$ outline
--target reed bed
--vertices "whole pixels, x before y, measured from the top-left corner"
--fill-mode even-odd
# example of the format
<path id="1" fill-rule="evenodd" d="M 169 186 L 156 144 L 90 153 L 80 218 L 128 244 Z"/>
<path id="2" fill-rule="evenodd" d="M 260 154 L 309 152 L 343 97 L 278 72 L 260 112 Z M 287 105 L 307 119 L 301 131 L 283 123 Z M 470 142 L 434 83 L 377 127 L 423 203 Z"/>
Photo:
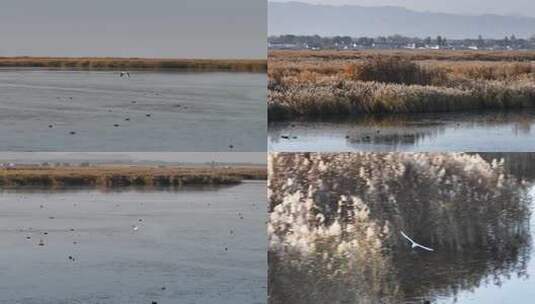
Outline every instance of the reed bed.
<path id="1" fill-rule="evenodd" d="M 535 51 L 475 51 L 429 50 L 372 50 L 350 51 L 345 51 L 327 50 L 323 51 L 293 50 L 277 50 L 269 52 L 269 60 L 299 60 L 306 59 L 325 60 L 329 61 L 338 59 L 343 60 L 367 59 L 378 56 L 394 56 L 403 57 L 412 61 L 433 60 L 456 61 L 508 61 L 512 62 L 525 61 L 535 61 Z"/>
<path id="2" fill-rule="evenodd" d="M 460 286 L 468 290 L 492 279 L 498 284 L 514 274 L 521 276 L 525 274 L 531 248 L 529 221 L 530 200 L 526 185 L 507 172 L 501 159 L 485 160 L 478 155 L 446 153 L 276 153 L 269 156 L 268 196 L 270 207 L 268 229 L 270 268 L 270 299 L 275 303 L 308 303 L 312 302 L 363 303 L 406 303 L 413 299 L 457 294 Z M 435 250 L 431 255 L 418 254 L 418 259 L 399 231 L 404 231 Z M 485 263 L 473 263 L 477 258 Z"/>
<path id="3" fill-rule="evenodd" d="M 311 117 L 339 115 L 354 115 L 372 113 L 411 113 L 463 111 L 483 109 L 519 109 L 535 107 L 535 83 L 528 81 L 511 83 L 500 81 L 495 81 L 483 83 L 473 83 L 472 87 L 456 88 L 430 86 L 390 84 L 374 82 L 334 80 L 315 84 L 305 84 L 288 88 L 283 91 L 270 91 L 268 97 L 268 110 L 270 119 L 284 119 L 298 116 Z"/>
<path id="4" fill-rule="evenodd" d="M 218 167 L 198 166 L 185 167 L 181 166 L 158 167 L 146 166 L 122 166 L 102 165 L 90 167 L 75 167 L 69 166 L 55 167 L 26 166 L 15 168 L 0 169 L 0 188 L 6 189 L 35 187 L 44 188 L 91 187 L 99 188 L 140 187 L 178 187 L 188 185 L 232 185 L 241 183 L 245 179 L 263 180 L 267 178 L 266 169 L 259 166 Z"/>
<path id="5" fill-rule="evenodd" d="M 224 71 L 247 72 L 265 72 L 267 68 L 266 60 L 253 60 L 241 59 L 229 60 L 207 59 L 157 59 L 135 58 L 108 58 L 86 57 L 77 58 L 71 57 L 0 57 L 0 68 L 39 68 L 62 69 L 104 70 L 165 70 L 172 71 L 176 70 L 199 71 Z"/>
<path id="6" fill-rule="evenodd" d="M 304 60 L 299 62 L 287 61 L 270 61 L 268 72 L 271 81 L 287 77 L 310 78 L 310 75 L 323 76 L 344 76 L 352 79 L 386 81 L 391 82 L 397 80 L 393 78 L 384 78 L 388 75 L 407 75 L 418 78 L 412 80 L 412 84 L 436 84 L 447 85 L 449 81 L 461 81 L 466 79 L 479 80 L 509 80 L 521 77 L 532 76 L 535 72 L 535 63 L 527 62 L 504 62 L 470 61 L 461 62 L 455 61 L 439 61 L 435 60 L 423 61 L 412 61 L 399 57 L 375 57 L 369 60 L 346 60 L 318 61 Z"/>
<path id="7" fill-rule="evenodd" d="M 355 57 L 344 60 L 339 58 L 347 52 L 335 56 L 333 52 L 326 52 L 333 58 L 314 56 L 324 56 L 324 51 L 318 55 L 297 51 L 293 54 L 285 51 L 286 59 L 280 57 L 280 53 L 270 54 L 268 71 L 269 81 L 268 109 L 270 120 L 289 119 L 300 116 L 337 116 L 376 113 L 446 112 L 485 109 L 507 109 L 530 108 L 535 106 L 535 63 L 522 61 L 507 61 L 508 57 L 504 57 L 504 61 L 458 61 L 463 55 L 451 50 L 451 60 L 433 58 L 418 61 L 413 58 L 426 57 L 418 52 L 406 53 L 392 52 L 380 54 L 367 52 L 367 56 Z M 489 56 L 499 56 L 490 52 Z M 310 57 L 302 57 L 304 53 Z"/>

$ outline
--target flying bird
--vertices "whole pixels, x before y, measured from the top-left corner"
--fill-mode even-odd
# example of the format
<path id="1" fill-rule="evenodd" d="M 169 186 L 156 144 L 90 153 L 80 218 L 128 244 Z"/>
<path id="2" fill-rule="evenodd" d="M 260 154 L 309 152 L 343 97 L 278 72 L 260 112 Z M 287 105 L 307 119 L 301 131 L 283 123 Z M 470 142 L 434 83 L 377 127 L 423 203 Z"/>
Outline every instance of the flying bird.
<path id="1" fill-rule="evenodd" d="M 120 71 L 120 77 L 128 76 L 126 77 L 130 78 L 130 73 L 126 71 L 122 71 L 121 73 Z"/>
<path id="2" fill-rule="evenodd" d="M 409 237 L 402 231 L 401 232 L 402 236 L 411 242 L 411 248 L 414 248 L 412 249 L 419 247 L 425 250 L 430 251 L 434 251 L 434 249 L 426 247 L 417 243 Z"/>

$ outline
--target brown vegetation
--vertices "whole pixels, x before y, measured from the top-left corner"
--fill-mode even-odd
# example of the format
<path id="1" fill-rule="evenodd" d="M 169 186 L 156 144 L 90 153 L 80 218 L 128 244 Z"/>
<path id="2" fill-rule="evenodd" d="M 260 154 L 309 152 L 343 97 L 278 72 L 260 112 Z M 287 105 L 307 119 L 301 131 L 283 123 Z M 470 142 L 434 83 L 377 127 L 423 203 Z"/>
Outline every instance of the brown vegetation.
<path id="1" fill-rule="evenodd" d="M 493 158 L 489 155 L 487 161 L 477 155 L 450 153 L 278 153 L 269 155 L 269 198 L 270 208 L 268 226 L 269 250 L 268 255 L 270 267 L 268 292 L 272 303 L 426 303 L 421 300 L 458 294 L 460 289 L 470 290 L 491 279 L 498 286 L 510 276 L 525 276 L 531 249 L 529 217 L 531 200 L 526 185 L 508 173 L 503 160 Z M 412 249 L 400 233 L 401 230 L 435 250 L 430 254 Z M 509 160 L 515 167 L 530 159 L 521 157 Z"/>
<path id="2" fill-rule="evenodd" d="M 474 109 L 494 109 L 535 107 L 535 64 L 524 60 L 532 55 L 535 57 L 535 52 L 455 52 L 404 51 L 360 52 L 325 52 L 279 51 L 270 53 L 268 73 L 269 77 L 269 92 L 268 103 L 270 119 L 283 119 L 297 116 L 352 115 L 366 113 L 392 113 L 460 111 Z"/>
<path id="3" fill-rule="evenodd" d="M 70 57 L 0 57 L 0 67 L 33 68 L 72 69 L 101 70 L 118 70 L 122 69 L 139 70 L 180 70 L 203 71 L 226 71 L 249 72 L 266 72 L 267 64 L 265 60 L 242 60 L 238 59 L 234 60 L 202 59 L 156 59 L 134 58 L 107 58 L 85 57 L 80 58 Z"/>
<path id="4" fill-rule="evenodd" d="M 211 167 L 207 166 L 167 166 L 163 167 L 147 166 L 126 166 L 100 165 L 89 167 L 79 167 L 69 166 L 57 167 L 21 166 L 16 168 L 0 169 L 0 188 L 18 188 L 27 187 L 54 188 L 77 187 L 93 187 L 110 188 L 134 186 L 145 187 L 178 187 L 186 185 L 227 185 L 238 184 L 244 179 L 267 179 L 266 169 L 260 166 Z"/>
<path id="5" fill-rule="evenodd" d="M 461 51 L 439 50 L 373 50 L 351 51 L 337 51 L 333 50 L 319 51 L 310 51 L 304 50 L 294 51 L 278 51 L 270 51 L 269 56 L 269 60 L 300 60 L 304 58 L 310 59 L 327 60 L 345 60 L 366 59 L 377 56 L 396 56 L 406 58 L 411 61 L 434 60 L 457 61 L 510 61 L 514 62 L 523 61 L 535 61 L 535 51 Z"/>

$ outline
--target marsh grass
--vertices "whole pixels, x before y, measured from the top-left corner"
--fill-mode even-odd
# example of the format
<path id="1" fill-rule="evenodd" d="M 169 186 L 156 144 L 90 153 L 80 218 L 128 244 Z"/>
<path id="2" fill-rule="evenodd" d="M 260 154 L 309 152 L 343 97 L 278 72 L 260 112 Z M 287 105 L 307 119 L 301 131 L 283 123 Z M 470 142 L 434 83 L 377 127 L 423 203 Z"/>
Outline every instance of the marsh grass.
<path id="1" fill-rule="evenodd" d="M 268 107 L 270 120 L 288 119 L 300 116 L 335 116 L 377 113 L 446 112 L 485 109 L 508 109 L 529 108 L 535 106 L 535 64 L 528 62 L 518 62 L 506 61 L 516 57 L 505 57 L 507 53 L 486 54 L 495 59 L 501 58 L 505 61 L 460 61 L 468 56 L 452 51 L 449 60 L 442 57 L 414 53 L 398 52 L 384 53 L 380 56 L 375 53 L 358 54 L 352 58 L 345 53 L 322 52 L 318 55 L 304 52 L 282 52 L 288 57 L 281 57 L 280 53 L 270 54 L 268 71 L 269 83 Z M 426 58 L 419 62 L 413 58 Z"/>
<path id="2" fill-rule="evenodd" d="M 373 113 L 413 113 L 462 111 L 482 109 L 515 109 L 530 108 L 535 106 L 535 83 L 527 81 L 512 83 L 497 81 L 482 83 L 473 83 L 471 87 L 460 88 L 414 85 L 389 84 L 373 82 L 338 80 L 319 84 L 310 84 L 290 87 L 281 92 L 273 91 L 269 92 L 268 103 L 269 118 L 273 120 L 303 116 L 313 116 L 353 115 Z"/>
<path id="3" fill-rule="evenodd" d="M 455 295 L 462 289 L 471 290 L 490 280 L 499 285 L 513 275 L 525 276 L 531 248 L 529 221 L 531 202 L 525 184 L 507 172 L 503 160 L 490 157 L 488 161 L 475 154 L 433 153 L 277 153 L 269 156 L 268 196 L 270 207 L 268 230 L 270 256 L 269 293 L 273 303 L 309 303 L 314 301 L 324 303 L 415 303 L 414 299 L 431 298 L 436 296 Z M 436 250 L 431 254 L 414 252 L 400 235 L 399 230 L 405 231 Z"/>
<path id="4" fill-rule="evenodd" d="M 351 80 L 372 81 L 387 83 L 391 83 L 411 85 L 411 84 L 430 85 L 435 83 L 444 82 L 446 76 L 443 70 L 422 66 L 410 60 L 400 57 L 374 57 L 372 59 L 357 63 L 347 64 L 345 70 L 345 77 Z"/>
<path id="5" fill-rule="evenodd" d="M 380 56 L 396 56 L 406 58 L 412 61 L 434 60 L 447 61 L 493 61 L 504 62 L 535 61 L 535 51 L 465 51 L 437 50 L 373 50 L 351 51 L 336 51 L 332 50 L 318 51 L 312 51 L 300 50 L 296 51 L 290 50 L 278 50 L 269 52 L 269 60 L 294 60 L 299 61 L 305 59 L 312 59 L 320 61 L 341 60 L 360 60 Z"/>
<path id="6" fill-rule="evenodd" d="M 88 187 L 111 188 L 136 186 L 141 187 L 178 187 L 188 185 L 229 185 L 238 184 L 245 179 L 267 179 L 266 170 L 261 167 L 250 166 L 222 167 L 195 166 L 189 167 L 176 166 L 162 167 L 140 166 L 122 166 L 102 165 L 90 167 L 51 167 L 25 166 L 12 169 L 0 169 L 0 188 L 26 188 L 30 187 L 49 188 Z"/>
<path id="7" fill-rule="evenodd" d="M 111 58 L 83 57 L 79 58 L 69 57 L 0 57 L 0 67 L 9 68 L 39 68 L 62 69 L 104 70 L 119 70 L 123 69 L 136 70 L 161 70 L 216 71 L 257 72 L 264 72 L 267 68 L 267 64 L 265 60 L 242 60 L 238 59 L 234 60 L 200 59 L 156 59 L 134 58 Z"/>

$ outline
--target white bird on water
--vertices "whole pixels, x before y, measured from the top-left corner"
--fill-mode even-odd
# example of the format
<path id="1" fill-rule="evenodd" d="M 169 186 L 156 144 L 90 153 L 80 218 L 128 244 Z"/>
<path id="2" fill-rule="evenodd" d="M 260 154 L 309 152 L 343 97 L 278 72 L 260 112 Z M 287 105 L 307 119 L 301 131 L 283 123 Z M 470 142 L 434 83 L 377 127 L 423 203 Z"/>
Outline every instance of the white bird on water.
<path id="1" fill-rule="evenodd" d="M 425 250 L 430 251 L 434 251 L 434 249 L 427 247 L 424 246 L 417 243 L 409 237 L 402 231 L 401 232 L 402 236 L 411 242 L 411 248 L 414 248 L 412 249 L 419 247 Z"/>

